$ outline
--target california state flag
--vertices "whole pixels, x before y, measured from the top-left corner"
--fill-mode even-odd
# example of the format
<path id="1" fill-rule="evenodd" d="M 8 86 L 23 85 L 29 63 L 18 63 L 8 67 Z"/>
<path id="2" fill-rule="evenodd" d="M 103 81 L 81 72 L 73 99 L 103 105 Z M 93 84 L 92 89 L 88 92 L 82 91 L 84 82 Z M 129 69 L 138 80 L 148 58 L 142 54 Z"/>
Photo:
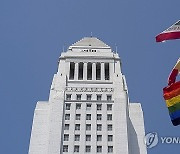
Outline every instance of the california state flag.
<path id="1" fill-rule="evenodd" d="M 156 42 L 161 42 L 166 40 L 179 39 L 180 39 L 180 20 L 178 21 L 170 27 L 161 33 L 156 36 Z"/>

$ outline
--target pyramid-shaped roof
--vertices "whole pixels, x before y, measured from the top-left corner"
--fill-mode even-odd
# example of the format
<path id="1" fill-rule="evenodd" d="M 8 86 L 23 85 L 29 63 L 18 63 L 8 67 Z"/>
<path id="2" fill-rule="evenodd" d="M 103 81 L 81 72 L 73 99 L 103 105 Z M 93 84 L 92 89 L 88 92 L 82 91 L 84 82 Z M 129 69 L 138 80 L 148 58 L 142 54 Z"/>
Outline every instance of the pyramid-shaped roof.
<path id="1" fill-rule="evenodd" d="M 85 37 L 75 43 L 70 46 L 73 47 L 97 47 L 100 48 L 98 47 L 102 48 L 100 47 L 105 48 L 111 48 L 109 46 L 102 41 L 95 37 Z"/>

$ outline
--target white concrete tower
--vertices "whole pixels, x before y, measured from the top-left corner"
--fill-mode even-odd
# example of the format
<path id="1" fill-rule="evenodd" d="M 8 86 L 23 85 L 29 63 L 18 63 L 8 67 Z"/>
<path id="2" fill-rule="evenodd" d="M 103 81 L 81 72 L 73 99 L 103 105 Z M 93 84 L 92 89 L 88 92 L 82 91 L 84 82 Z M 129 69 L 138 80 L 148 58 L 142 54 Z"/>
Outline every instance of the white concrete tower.
<path id="1" fill-rule="evenodd" d="M 86 37 L 75 43 L 68 48 L 68 51 L 61 54 L 59 61 L 58 71 L 54 76 L 50 90 L 49 101 L 45 102 L 37 102 L 36 108 L 34 114 L 29 150 L 29 154 L 147 154 L 146 147 L 143 140 L 145 135 L 143 114 L 141 106 L 139 103 L 129 103 L 128 92 L 125 77 L 121 71 L 121 62 L 117 53 L 114 53 L 110 47 L 100 40 L 94 37 Z"/>

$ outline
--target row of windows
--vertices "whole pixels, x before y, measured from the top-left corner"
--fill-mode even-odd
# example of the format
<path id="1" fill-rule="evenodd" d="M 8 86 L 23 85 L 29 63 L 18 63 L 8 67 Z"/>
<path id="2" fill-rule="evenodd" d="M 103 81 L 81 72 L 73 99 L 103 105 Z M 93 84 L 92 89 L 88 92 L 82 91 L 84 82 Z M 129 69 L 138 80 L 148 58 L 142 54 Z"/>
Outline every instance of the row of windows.
<path id="1" fill-rule="evenodd" d="M 80 134 L 75 134 L 74 139 L 74 141 L 80 141 Z M 113 135 L 108 135 L 107 140 L 108 142 L 112 142 L 113 140 Z M 64 134 L 64 141 L 69 141 L 69 134 Z M 102 141 L 102 135 L 97 135 L 96 140 L 97 141 Z M 86 141 L 91 141 L 91 135 L 86 135 Z"/>
<path id="2" fill-rule="evenodd" d="M 79 145 L 75 145 L 74 148 L 74 152 L 80 152 L 80 146 Z M 85 150 L 85 152 L 91 152 L 91 146 L 90 145 L 86 145 Z M 97 152 L 98 153 L 102 153 L 102 146 L 97 146 L 96 150 Z M 112 153 L 113 151 L 113 146 L 108 146 L 107 149 L 108 153 Z M 68 152 L 68 145 L 63 145 L 63 152 Z"/>
<path id="3" fill-rule="evenodd" d="M 86 96 L 86 100 L 92 100 L 92 95 L 91 94 L 87 94 Z M 101 94 L 97 94 L 96 96 L 96 100 L 102 100 L 102 95 Z M 71 97 L 73 95 L 69 94 L 66 94 L 66 100 L 72 100 Z M 76 94 L 76 100 L 82 100 L 81 96 L 83 95 L 79 94 Z M 109 95 L 108 93 L 107 97 L 107 101 L 111 101 L 112 99 L 112 95 Z"/>
<path id="4" fill-rule="evenodd" d="M 81 120 L 81 114 L 76 114 L 75 116 L 75 120 Z M 107 120 L 110 121 L 112 120 L 112 114 L 107 114 Z M 65 114 L 65 120 L 70 120 L 70 114 Z M 86 120 L 91 120 L 91 114 L 86 114 Z M 102 120 L 102 114 L 97 114 L 97 120 Z"/>
<path id="5" fill-rule="evenodd" d="M 102 124 L 97 124 L 97 128 L 96 126 L 97 131 L 102 131 Z M 107 127 L 107 131 L 112 131 L 113 127 L 112 129 L 112 124 L 108 124 Z M 64 130 L 69 130 L 70 124 L 65 124 L 64 126 Z M 91 130 L 91 124 L 86 124 L 86 128 L 87 132 L 89 130 Z M 80 124 L 75 124 L 75 130 L 80 130 Z"/>
<path id="6" fill-rule="evenodd" d="M 65 105 L 65 109 L 68 110 L 70 110 L 71 106 L 71 103 L 66 103 Z M 112 109 L 112 104 L 107 104 L 107 111 L 111 111 Z M 97 110 L 102 110 L 102 104 L 97 104 L 96 107 Z M 80 110 L 81 108 L 81 103 L 77 103 L 76 106 L 76 110 Z M 90 103 L 86 104 L 86 110 L 91 110 L 91 105 L 93 104 L 88 104 Z"/>
<path id="7" fill-rule="evenodd" d="M 70 67 L 69 78 L 70 80 L 74 80 L 75 73 L 75 69 L 79 70 L 78 71 L 78 80 L 83 80 L 83 77 L 84 71 L 87 71 L 87 80 L 92 80 L 92 63 L 88 62 L 87 65 L 87 70 L 84 70 L 84 63 L 82 62 L 78 63 L 78 68 L 75 68 L 75 64 L 74 62 L 70 62 Z M 110 77 L 109 72 L 110 74 L 109 67 L 109 63 L 103 63 L 102 65 L 104 65 L 104 72 L 105 80 L 109 80 Z M 96 65 L 96 80 L 101 80 L 102 77 L 101 77 L 101 63 L 95 63 Z"/>

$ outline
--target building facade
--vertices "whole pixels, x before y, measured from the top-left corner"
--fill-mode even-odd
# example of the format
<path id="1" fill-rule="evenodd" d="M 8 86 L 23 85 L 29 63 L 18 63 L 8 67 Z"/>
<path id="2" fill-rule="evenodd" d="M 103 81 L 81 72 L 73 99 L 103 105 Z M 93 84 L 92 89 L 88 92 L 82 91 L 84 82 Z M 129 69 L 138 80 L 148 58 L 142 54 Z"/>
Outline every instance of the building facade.
<path id="1" fill-rule="evenodd" d="M 147 153 L 144 141 L 145 132 L 144 127 L 144 121 L 142 109 L 140 103 L 129 103 L 128 92 L 125 77 L 121 71 L 121 61 L 117 53 L 114 53 L 110 47 L 100 40 L 94 37 L 86 37 L 70 46 L 67 51 L 62 53 L 59 60 L 58 72 L 54 75 L 50 91 L 49 100 L 46 102 L 38 102 L 35 109 L 31 135 L 29 151 L 29 154 L 101 154 L 145 154 Z"/>

